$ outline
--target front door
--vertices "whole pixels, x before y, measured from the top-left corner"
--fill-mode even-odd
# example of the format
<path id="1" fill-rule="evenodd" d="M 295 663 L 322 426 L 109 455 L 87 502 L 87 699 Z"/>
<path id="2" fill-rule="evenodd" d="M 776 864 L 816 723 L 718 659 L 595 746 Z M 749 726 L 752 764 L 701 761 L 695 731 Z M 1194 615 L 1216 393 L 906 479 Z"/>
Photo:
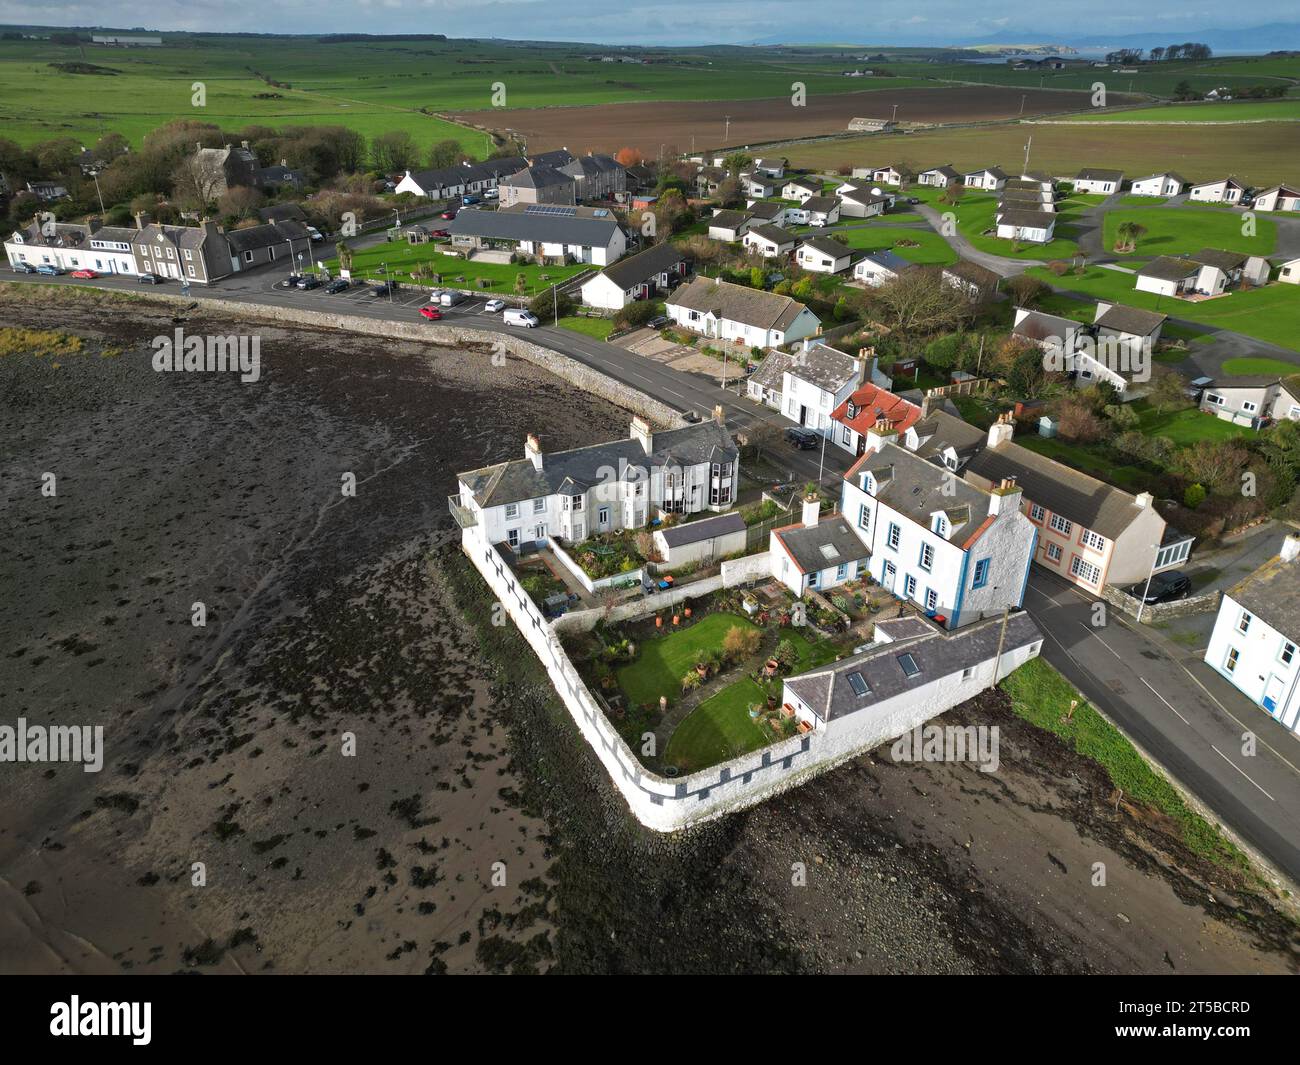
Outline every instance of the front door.
<path id="1" fill-rule="evenodd" d="M 539 546 L 544 546 L 544 543 L 547 539 L 547 525 L 543 523 L 535 526 L 534 533 L 534 539 Z"/>
<path id="2" fill-rule="evenodd" d="M 883 567 L 881 585 L 889 592 L 893 594 L 896 577 L 896 566 L 891 562 L 885 562 Z"/>
<path id="3" fill-rule="evenodd" d="M 1283 680 L 1276 675 L 1271 674 L 1265 687 L 1261 705 L 1271 714 L 1277 716 L 1279 709 L 1279 701 L 1282 695 L 1283 687 Z"/>

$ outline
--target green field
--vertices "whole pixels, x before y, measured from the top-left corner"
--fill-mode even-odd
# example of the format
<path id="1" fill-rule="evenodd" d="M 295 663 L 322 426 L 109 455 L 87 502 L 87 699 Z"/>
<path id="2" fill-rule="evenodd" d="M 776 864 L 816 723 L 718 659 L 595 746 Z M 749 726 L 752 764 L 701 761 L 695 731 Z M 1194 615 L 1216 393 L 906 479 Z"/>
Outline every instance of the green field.
<path id="1" fill-rule="evenodd" d="M 956 261 L 956 254 L 942 237 L 929 228 L 911 228 L 876 225 L 865 225 L 835 232 L 829 235 L 856 251 L 872 252 L 884 250 L 891 250 L 903 258 L 915 263 L 947 265 Z M 898 240 L 917 241 L 917 247 L 895 246 Z"/>
<path id="2" fill-rule="evenodd" d="M 558 324 L 562 328 L 597 339 L 605 340 L 614 329 L 614 321 L 609 318 L 573 316 L 560 317 Z"/>
<path id="3" fill-rule="evenodd" d="M 1162 414 L 1148 407 L 1144 401 L 1137 401 L 1132 405 L 1139 415 L 1139 429 L 1148 436 L 1161 436 L 1170 439 L 1175 445 L 1186 446 L 1205 440 L 1222 440 L 1242 436 L 1252 437 L 1256 435 L 1252 429 L 1223 420 L 1211 413 L 1192 408 L 1172 413 Z M 1288 372 L 1298 369 L 1292 366 Z"/>
<path id="4" fill-rule="evenodd" d="M 1300 364 L 1287 363 L 1280 360 L 1264 357 L 1242 357 L 1225 360 L 1222 368 L 1224 373 L 1231 376 L 1258 376 L 1276 374 L 1283 377 L 1300 371 Z"/>
<path id="5" fill-rule="evenodd" d="M 353 276 L 376 280 L 391 278 L 407 283 L 413 282 L 409 270 L 418 264 L 426 264 L 434 271 L 442 275 L 441 283 L 467 288 L 478 288 L 476 281 L 481 278 L 492 280 L 492 285 L 481 290 L 495 294 L 515 294 L 515 278 L 522 272 L 528 281 L 527 295 L 532 295 L 591 267 L 581 265 L 561 266 L 540 266 L 533 264 L 502 264 L 482 262 L 468 262 L 460 257 L 441 253 L 439 244 L 411 245 L 403 242 L 386 242 L 354 252 L 352 267 Z M 337 258 L 324 263 L 332 273 L 337 273 L 339 266 Z"/>
<path id="6" fill-rule="evenodd" d="M 1238 212 L 1224 209 L 1191 207 L 1157 208 L 1117 208 L 1106 213 L 1103 233 L 1104 249 L 1109 252 L 1113 248 L 1119 226 L 1128 220 L 1146 227 L 1147 232 L 1138 238 L 1134 254 L 1149 258 L 1159 255 L 1182 255 L 1193 254 L 1205 248 L 1221 249 L 1263 256 L 1273 255 L 1277 242 L 1277 228 L 1275 222 L 1265 216 L 1256 216 L 1255 235 L 1247 236 L 1242 234 L 1242 215 Z"/>
<path id="7" fill-rule="evenodd" d="M 727 631 L 734 626 L 749 629 L 757 628 L 748 619 L 734 614 L 721 613 L 708 615 L 681 631 L 643 642 L 638 659 L 617 671 L 617 681 L 632 705 L 644 704 L 657 707 L 660 697 L 665 695 L 671 703 L 680 697 L 682 676 L 695 665 L 697 654 L 720 648 Z"/>
<path id="8" fill-rule="evenodd" d="M 934 204 L 936 211 L 955 211 L 959 231 L 979 250 L 998 255 L 1037 260 L 1067 259 L 1076 254 L 1078 250 L 1074 237 L 1076 230 L 1072 222 L 1086 208 L 1093 205 L 1094 197 L 1071 197 L 1057 204 L 1057 221 L 1054 231 L 1054 239 L 1046 245 L 1023 243 L 1017 248 L 1010 240 L 984 235 L 984 231 L 994 227 L 994 215 L 999 200 L 995 195 L 982 194 L 973 196 L 963 196 L 955 208 Z"/>
<path id="9" fill-rule="evenodd" d="M 1193 102 L 1113 112 L 1101 111 L 1097 113 L 1076 116 L 1081 121 L 1090 121 L 1158 123 L 1217 122 L 1300 121 L 1300 99 L 1292 98 L 1272 101 Z"/>

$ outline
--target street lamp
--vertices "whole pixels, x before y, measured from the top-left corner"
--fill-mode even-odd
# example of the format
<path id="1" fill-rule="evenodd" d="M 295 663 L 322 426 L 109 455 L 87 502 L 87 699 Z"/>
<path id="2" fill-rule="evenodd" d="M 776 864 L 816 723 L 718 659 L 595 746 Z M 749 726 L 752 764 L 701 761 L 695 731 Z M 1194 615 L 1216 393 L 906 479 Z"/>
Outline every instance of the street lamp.
<path id="1" fill-rule="evenodd" d="M 1136 622 L 1140 624 L 1151 582 L 1159 555 L 1160 545 L 1152 545 L 1154 553 L 1152 563 L 1144 589 L 1142 600 L 1140 602 L 1136 617 Z"/>
<path id="2" fill-rule="evenodd" d="M 391 280 L 389 278 L 389 274 L 386 262 L 380 264 L 384 272 L 385 280 L 385 287 L 386 287 L 390 304 L 393 302 L 393 292 Z"/>

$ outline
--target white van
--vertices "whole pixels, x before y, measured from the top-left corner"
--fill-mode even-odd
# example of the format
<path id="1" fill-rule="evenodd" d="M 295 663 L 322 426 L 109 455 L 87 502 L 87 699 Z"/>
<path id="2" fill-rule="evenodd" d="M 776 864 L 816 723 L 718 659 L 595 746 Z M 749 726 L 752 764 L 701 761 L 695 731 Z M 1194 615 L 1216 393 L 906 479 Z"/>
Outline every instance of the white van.
<path id="1" fill-rule="evenodd" d="M 513 308 L 503 311 L 503 320 L 506 325 L 533 328 L 540 324 L 538 318 L 529 311 L 522 309 Z"/>
<path id="2" fill-rule="evenodd" d="M 454 290 L 443 290 L 440 295 L 438 301 L 442 307 L 447 308 L 453 307 L 465 301 L 468 297 L 462 292 Z"/>

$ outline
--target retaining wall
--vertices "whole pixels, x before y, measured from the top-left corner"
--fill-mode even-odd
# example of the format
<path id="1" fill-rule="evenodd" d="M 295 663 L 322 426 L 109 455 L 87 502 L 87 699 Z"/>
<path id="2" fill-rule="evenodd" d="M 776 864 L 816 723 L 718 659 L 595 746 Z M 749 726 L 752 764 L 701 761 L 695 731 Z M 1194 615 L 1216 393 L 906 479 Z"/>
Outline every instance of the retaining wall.
<path id="1" fill-rule="evenodd" d="M 1152 622 L 1217 610 L 1222 594 L 1218 590 L 1167 603 L 1149 604 L 1142 609 L 1142 622 Z M 1136 618 L 1140 604 L 1138 599 L 1118 587 L 1109 585 L 1102 589 L 1102 598 L 1129 616 Z"/>

